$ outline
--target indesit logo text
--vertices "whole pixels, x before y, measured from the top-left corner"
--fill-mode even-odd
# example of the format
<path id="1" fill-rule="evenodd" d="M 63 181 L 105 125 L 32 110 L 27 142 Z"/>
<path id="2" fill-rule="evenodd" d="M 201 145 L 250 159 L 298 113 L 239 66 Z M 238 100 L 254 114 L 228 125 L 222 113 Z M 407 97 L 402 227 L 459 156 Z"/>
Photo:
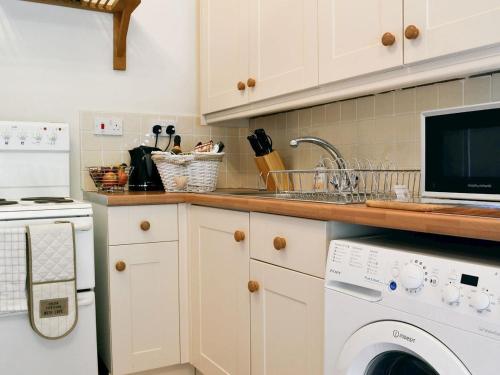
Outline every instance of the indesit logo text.
<path id="1" fill-rule="evenodd" d="M 404 334 L 397 330 L 394 330 L 393 333 L 393 337 L 397 339 L 401 339 L 406 341 L 410 343 L 415 343 L 416 339 L 412 337 L 410 337 Z"/>

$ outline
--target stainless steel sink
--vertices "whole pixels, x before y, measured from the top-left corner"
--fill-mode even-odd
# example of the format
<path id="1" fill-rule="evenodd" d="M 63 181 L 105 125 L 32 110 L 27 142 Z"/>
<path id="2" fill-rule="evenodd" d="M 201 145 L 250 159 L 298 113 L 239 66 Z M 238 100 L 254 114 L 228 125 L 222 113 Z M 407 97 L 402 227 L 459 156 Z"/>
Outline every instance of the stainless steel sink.
<path id="1" fill-rule="evenodd" d="M 316 202 L 342 205 L 349 204 L 356 204 L 363 203 L 365 199 L 358 194 L 337 194 L 313 192 L 273 192 L 262 190 L 219 190 L 210 194 L 234 196 L 244 196 L 262 198 L 266 198 L 297 201 Z"/>

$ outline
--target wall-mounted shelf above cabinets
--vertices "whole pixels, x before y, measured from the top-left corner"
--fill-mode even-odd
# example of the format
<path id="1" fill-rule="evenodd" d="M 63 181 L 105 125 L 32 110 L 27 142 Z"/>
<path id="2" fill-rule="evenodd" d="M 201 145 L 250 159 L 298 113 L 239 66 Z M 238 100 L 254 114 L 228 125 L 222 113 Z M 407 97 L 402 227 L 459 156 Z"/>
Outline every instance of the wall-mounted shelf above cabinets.
<path id="1" fill-rule="evenodd" d="M 114 18 L 113 23 L 114 38 L 113 39 L 113 68 L 116 70 L 126 70 L 126 46 L 127 36 L 131 15 L 136 8 L 140 5 L 141 0 L 24 0 L 27 1 L 51 5 L 63 6 L 92 11 L 112 13 Z"/>

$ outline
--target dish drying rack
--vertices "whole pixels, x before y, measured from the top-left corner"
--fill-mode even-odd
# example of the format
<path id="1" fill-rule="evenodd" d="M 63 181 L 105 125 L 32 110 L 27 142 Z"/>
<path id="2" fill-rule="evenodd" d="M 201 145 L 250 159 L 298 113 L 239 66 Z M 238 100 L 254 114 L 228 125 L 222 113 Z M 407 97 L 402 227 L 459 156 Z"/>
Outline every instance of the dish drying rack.
<path id="1" fill-rule="evenodd" d="M 403 200 L 411 200 L 419 196 L 420 188 L 420 169 L 399 169 L 393 162 L 373 162 L 369 160 L 354 160 L 350 161 L 343 159 L 334 160 L 328 159 L 322 159 L 320 166 L 314 169 L 294 170 L 282 170 L 270 171 L 265 176 L 261 174 L 260 184 L 265 183 L 260 188 L 273 192 L 277 198 L 296 200 L 302 200 L 342 204 L 363 203 L 369 200 L 388 200 L 392 199 Z"/>

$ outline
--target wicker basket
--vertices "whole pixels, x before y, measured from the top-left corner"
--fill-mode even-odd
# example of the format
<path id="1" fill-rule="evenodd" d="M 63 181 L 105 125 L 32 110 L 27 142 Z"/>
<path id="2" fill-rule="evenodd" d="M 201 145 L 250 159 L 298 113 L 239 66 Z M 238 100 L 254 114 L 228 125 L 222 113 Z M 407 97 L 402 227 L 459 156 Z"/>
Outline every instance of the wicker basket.
<path id="1" fill-rule="evenodd" d="M 219 168 L 223 159 L 224 153 L 199 153 L 175 155 L 165 152 L 152 152 L 152 158 L 156 165 L 166 191 L 210 192 L 216 189 Z"/>

